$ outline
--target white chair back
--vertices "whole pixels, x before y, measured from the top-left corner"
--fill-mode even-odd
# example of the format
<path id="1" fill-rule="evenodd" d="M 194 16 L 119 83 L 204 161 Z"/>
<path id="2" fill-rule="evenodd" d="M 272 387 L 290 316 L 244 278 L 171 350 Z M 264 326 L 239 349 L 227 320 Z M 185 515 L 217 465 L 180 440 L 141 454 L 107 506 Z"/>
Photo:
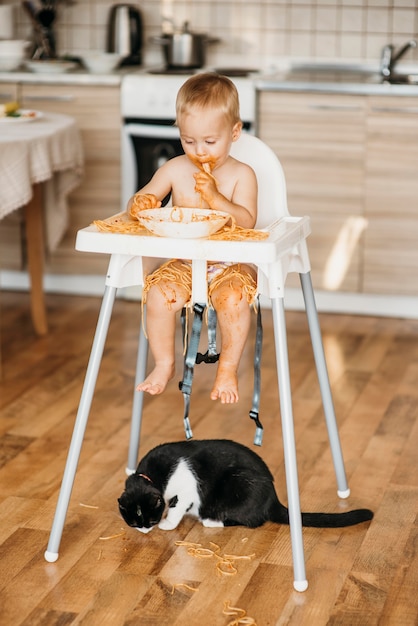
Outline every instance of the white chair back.
<path id="1" fill-rule="evenodd" d="M 264 228 L 279 218 L 289 215 L 287 204 L 286 183 L 282 167 L 273 150 L 257 137 L 243 132 L 238 140 L 232 144 L 231 155 L 235 158 L 251 166 L 255 172 L 258 183 L 258 216 L 255 228 Z"/>

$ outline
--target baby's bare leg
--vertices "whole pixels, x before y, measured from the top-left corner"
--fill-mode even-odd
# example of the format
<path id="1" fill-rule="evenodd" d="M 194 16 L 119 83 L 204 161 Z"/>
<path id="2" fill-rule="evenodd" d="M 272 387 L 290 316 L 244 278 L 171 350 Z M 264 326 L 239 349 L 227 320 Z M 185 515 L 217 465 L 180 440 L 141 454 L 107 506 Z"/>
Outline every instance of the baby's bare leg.
<path id="1" fill-rule="evenodd" d="M 135 389 L 155 395 L 162 393 L 170 379 L 175 375 L 175 343 L 176 313 L 181 310 L 189 298 L 187 290 L 178 285 L 161 280 L 159 284 L 151 287 L 147 296 L 147 332 L 150 349 L 154 360 L 154 368 L 143 382 L 139 383 Z M 167 302 L 167 294 L 170 294 L 170 303 Z"/>
<path id="2" fill-rule="evenodd" d="M 213 305 L 216 311 L 221 335 L 221 352 L 215 382 L 210 395 L 212 400 L 220 399 L 222 403 L 234 403 L 238 401 L 238 382 L 237 371 L 249 332 L 251 320 L 251 311 L 243 290 L 242 282 L 236 278 L 231 278 L 218 286 L 213 292 L 211 297 Z"/>

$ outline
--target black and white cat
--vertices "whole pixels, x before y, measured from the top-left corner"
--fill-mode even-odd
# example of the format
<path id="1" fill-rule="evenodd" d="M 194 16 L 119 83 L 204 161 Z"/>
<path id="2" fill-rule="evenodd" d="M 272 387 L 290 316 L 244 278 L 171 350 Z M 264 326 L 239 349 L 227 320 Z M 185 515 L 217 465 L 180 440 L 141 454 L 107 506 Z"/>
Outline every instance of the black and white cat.
<path id="1" fill-rule="evenodd" d="M 289 524 L 288 509 L 280 503 L 274 488 L 272 474 L 261 457 L 245 446 L 229 440 L 192 440 L 160 445 L 148 452 L 140 462 L 136 471 L 126 481 L 125 490 L 118 500 L 120 513 L 128 525 L 146 533 L 158 524 L 159 528 L 165 530 L 175 529 L 185 514 L 199 518 L 205 527 L 216 527 L 240 525 L 255 528 L 267 521 Z M 341 513 L 302 513 L 302 524 L 306 526 L 328 528 L 351 526 L 372 519 L 374 513 L 367 509 L 359 509 Z"/>

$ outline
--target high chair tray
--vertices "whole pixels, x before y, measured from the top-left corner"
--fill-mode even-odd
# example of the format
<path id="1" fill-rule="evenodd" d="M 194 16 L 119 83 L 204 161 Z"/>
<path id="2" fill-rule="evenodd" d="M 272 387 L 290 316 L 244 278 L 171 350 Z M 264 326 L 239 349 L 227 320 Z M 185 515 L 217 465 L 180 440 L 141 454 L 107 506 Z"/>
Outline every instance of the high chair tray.
<path id="1" fill-rule="evenodd" d="M 87 227 L 78 231 L 75 246 L 77 250 L 96 253 L 117 254 L 132 256 L 210 260 L 214 259 L 230 262 L 273 263 L 311 233 L 309 217 L 293 217 L 287 216 L 279 219 L 263 230 L 269 231 L 269 237 L 263 240 L 234 241 L 202 239 L 182 239 L 147 235 L 147 236 L 101 232 L 93 225 Z"/>

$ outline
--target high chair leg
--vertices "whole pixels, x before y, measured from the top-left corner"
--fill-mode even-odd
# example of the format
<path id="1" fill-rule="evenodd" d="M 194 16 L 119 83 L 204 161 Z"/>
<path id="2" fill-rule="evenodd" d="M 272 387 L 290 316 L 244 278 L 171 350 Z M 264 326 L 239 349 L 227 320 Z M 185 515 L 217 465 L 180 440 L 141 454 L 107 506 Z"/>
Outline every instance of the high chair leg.
<path id="1" fill-rule="evenodd" d="M 131 425 L 128 460 L 126 471 L 128 475 L 135 473 L 138 462 L 138 456 L 143 406 L 144 392 L 139 392 L 134 389 Z M 145 311 L 146 307 L 144 305 L 143 310 L 144 320 L 141 319 L 135 380 L 135 385 L 144 380 L 146 376 L 146 372 L 148 352 L 148 341 L 144 331 L 145 321 Z"/>
<path id="2" fill-rule="evenodd" d="M 348 498 L 350 491 L 347 482 L 335 413 L 330 386 L 328 373 L 323 346 L 322 338 L 312 284 L 310 272 L 300 274 L 301 283 L 313 349 L 326 422 L 337 483 L 337 493 L 340 498 Z"/>
<path id="3" fill-rule="evenodd" d="M 296 452 L 291 394 L 285 316 L 283 298 L 272 298 L 272 308 L 276 356 L 276 363 L 279 387 L 281 417 L 287 491 L 289 516 L 289 522 L 292 550 L 294 573 L 294 589 L 301 592 L 307 589 L 308 583 L 306 579 L 300 503 L 297 470 Z"/>
<path id="4" fill-rule="evenodd" d="M 44 557 L 49 562 L 55 562 L 58 558 L 58 553 L 64 525 L 72 490 L 91 405 L 108 330 L 116 292 L 116 287 L 106 286 L 101 307 L 89 360 L 78 410 L 60 491 L 48 545 Z"/>

